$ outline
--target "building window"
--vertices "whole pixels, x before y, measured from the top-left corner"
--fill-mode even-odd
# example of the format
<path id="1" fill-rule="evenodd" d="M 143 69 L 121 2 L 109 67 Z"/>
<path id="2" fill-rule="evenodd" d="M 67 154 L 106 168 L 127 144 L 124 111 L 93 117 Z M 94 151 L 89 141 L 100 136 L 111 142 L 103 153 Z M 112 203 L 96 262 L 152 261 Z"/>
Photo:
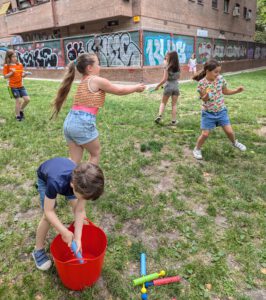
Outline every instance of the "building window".
<path id="1" fill-rule="evenodd" d="M 229 0 L 224 0 L 224 11 L 225 13 L 229 13 Z"/>
<path id="2" fill-rule="evenodd" d="M 197 2 L 198 4 L 203 5 L 204 3 L 203 4 L 204 0 L 197 0 Z"/>
<path id="3" fill-rule="evenodd" d="M 243 10 L 243 16 L 246 20 L 247 13 L 248 9 L 247 11 L 247 7 L 244 7 Z"/>
<path id="4" fill-rule="evenodd" d="M 213 8 L 217 9 L 218 7 L 218 0 L 212 0 L 212 8 Z"/>
<path id="5" fill-rule="evenodd" d="M 246 17 L 246 20 L 251 20 L 252 16 L 252 10 L 250 9 L 248 9 Z"/>
<path id="6" fill-rule="evenodd" d="M 240 4 L 236 3 L 234 8 L 233 11 L 233 16 L 240 16 Z"/>

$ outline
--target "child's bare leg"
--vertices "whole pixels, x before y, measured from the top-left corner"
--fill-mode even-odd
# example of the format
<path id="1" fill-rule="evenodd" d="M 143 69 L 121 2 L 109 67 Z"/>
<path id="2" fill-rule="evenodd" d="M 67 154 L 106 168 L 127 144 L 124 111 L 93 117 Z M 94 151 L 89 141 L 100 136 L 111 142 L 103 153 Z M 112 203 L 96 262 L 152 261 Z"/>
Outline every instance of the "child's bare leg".
<path id="1" fill-rule="evenodd" d="M 50 224 L 46 218 L 44 214 L 43 215 L 37 229 L 36 234 L 36 244 L 35 249 L 38 250 L 43 249 L 44 247 L 45 242 L 47 234 L 49 230 L 50 226 Z"/>
<path id="2" fill-rule="evenodd" d="M 172 121 L 176 121 L 177 108 L 177 104 L 178 96 L 173 95 L 172 98 Z"/>
<path id="3" fill-rule="evenodd" d="M 16 98 L 15 101 L 16 101 L 15 108 L 15 112 L 16 116 L 20 116 L 21 106 L 19 98 Z"/>
<path id="4" fill-rule="evenodd" d="M 165 107 L 167 103 L 170 96 L 166 96 L 164 95 L 161 102 L 159 109 L 159 116 L 163 116 L 162 115 L 165 109 Z"/>
<path id="5" fill-rule="evenodd" d="M 227 125 L 222 127 L 227 136 L 232 143 L 235 143 L 235 136 L 231 125 Z"/>
<path id="6" fill-rule="evenodd" d="M 23 98 L 23 102 L 21 106 L 21 111 L 23 111 L 25 107 L 29 104 L 30 100 L 29 96 L 24 96 Z"/>
<path id="7" fill-rule="evenodd" d="M 196 145 L 196 149 L 199 149 L 197 150 L 201 149 L 202 146 L 208 137 L 210 133 L 210 131 L 208 130 L 202 130 L 202 132 L 197 141 Z"/>
<path id="8" fill-rule="evenodd" d="M 70 159 L 74 161 L 76 163 L 80 163 L 82 159 L 83 153 L 84 150 L 82 146 L 78 145 L 73 142 L 69 142 L 71 143 L 68 143 Z"/>
<path id="9" fill-rule="evenodd" d="M 85 149 L 90 153 L 90 157 L 89 161 L 94 164 L 97 165 L 99 164 L 100 154 L 100 149 L 101 151 L 99 139 L 97 138 L 91 142 L 88 143 L 81 146 Z"/>

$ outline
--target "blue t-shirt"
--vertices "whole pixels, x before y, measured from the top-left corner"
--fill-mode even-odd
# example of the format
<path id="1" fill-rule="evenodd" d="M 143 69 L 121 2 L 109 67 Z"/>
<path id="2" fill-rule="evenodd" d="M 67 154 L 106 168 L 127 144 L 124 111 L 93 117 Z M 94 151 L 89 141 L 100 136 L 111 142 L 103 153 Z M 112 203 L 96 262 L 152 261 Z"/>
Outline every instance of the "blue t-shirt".
<path id="1" fill-rule="evenodd" d="M 43 180 L 46 184 L 46 189 L 45 194 L 48 198 L 53 199 L 57 198 L 56 197 L 58 193 L 64 196 L 74 196 L 73 190 L 70 185 L 72 177 L 72 172 L 74 168 L 75 170 L 76 164 L 68 158 L 57 157 L 59 158 L 54 158 L 46 161 L 38 167 L 37 173 L 38 177 Z"/>

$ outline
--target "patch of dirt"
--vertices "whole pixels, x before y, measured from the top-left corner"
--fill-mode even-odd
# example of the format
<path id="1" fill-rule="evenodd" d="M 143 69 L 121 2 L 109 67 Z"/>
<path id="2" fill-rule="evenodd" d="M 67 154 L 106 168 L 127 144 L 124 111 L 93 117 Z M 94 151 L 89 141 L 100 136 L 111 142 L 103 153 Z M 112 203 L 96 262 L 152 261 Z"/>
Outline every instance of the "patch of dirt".
<path id="1" fill-rule="evenodd" d="M 8 218 L 9 214 L 5 212 L 4 212 L 0 214 L 0 226 L 4 225 L 6 222 Z"/>
<path id="2" fill-rule="evenodd" d="M 204 206 L 200 204 L 197 204 L 195 203 L 192 208 L 193 211 L 199 216 L 206 216 L 208 215 Z"/>
<path id="3" fill-rule="evenodd" d="M 97 287 L 99 288 L 99 292 L 97 296 L 97 299 L 102 300 L 113 300 L 113 298 L 111 294 L 109 293 L 106 282 L 104 280 L 102 277 L 100 277 L 96 284 L 96 288 Z"/>
<path id="4" fill-rule="evenodd" d="M 21 176 L 21 172 L 17 169 L 11 165 L 7 165 L 6 168 L 1 171 L 1 174 L 6 174 L 7 172 L 7 174 L 16 178 L 20 178 Z"/>
<path id="5" fill-rule="evenodd" d="M 9 150 L 13 148 L 13 145 L 7 142 L 5 142 L 1 141 L 0 144 L 0 149 L 7 150 Z"/>
<path id="6" fill-rule="evenodd" d="M 32 220 L 36 218 L 36 216 L 40 216 L 41 212 L 42 211 L 38 208 L 32 208 L 34 209 L 30 209 L 25 212 L 20 212 L 16 213 L 16 215 L 14 217 L 14 221 L 18 221 L 22 220 L 23 221 L 28 220 L 26 221 Z"/>
<path id="7" fill-rule="evenodd" d="M 0 125 L 7 123 L 6 122 L 6 120 L 2 118 L 0 118 Z"/>
<path id="8" fill-rule="evenodd" d="M 237 263 L 233 255 L 229 254 L 227 258 L 227 264 L 230 270 L 240 271 L 241 266 L 240 265 L 238 262 Z"/>
<path id="9" fill-rule="evenodd" d="M 215 224 L 220 227 L 227 228 L 228 226 L 227 219 L 225 217 L 221 216 L 216 216 L 215 220 Z"/>
<path id="10" fill-rule="evenodd" d="M 262 290 L 254 290 L 244 293 L 248 296 L 253 300 L 265 300 L 266 298 L 266 290 L 264 289 Z"/>
<path id="11" fill-rule="evenodd" d="M 167 192 L 173 190 L 174 186 L 174 179 L 171 177 L 162 177 L 159 183 L 158 184 L 154 186 L 154 191 L 155 195 L 159 195 L 158 194 Z"/>
<path id="12" fill-rule="evenodd" d="M 187 163 L 195 165 L 198 164 L 203 164 L 205 163 L 204 160 L 198 160 L 193 157 L 193 154 L 191 149 L 189 149 L 189 147 L 185 145 L 183 148 L 183 152 L 184 160 L 186 163 L 187 165 Z"/>
<path id="13" fill-rule="evenodd" d="M 259 124 L 266 125 L 266 117 L 264 118 L 259 118 L 257 121 Z"/>
<path id="14" fill-rule="evenodd" d="M 149 176 L 151 180 L 155 182 L 153 189 L 154 194 L 157 195 L 161 193 L 165 193 L 173 190 L 175 186 L 175 182 L 174 177 L 175 174 L 173 162 L 165 160 L 160 160 L 160 164 L 152 166 L 146 166 L 146 167 L 142 169 L 142 173 L 147 176 Z"/>
<path id="15" fill-rule="evenodd" d="M 102 217 L 99 222 L 99 226 L 107 233 L 109 233 L 113 232 L 116 221 L 115 215 L 114 215 L 110 213 L 105 213 Z"/>
<path id="16" fill-rule="evenodd" d="M 262 126 L 261 128 L 256 131 L 257 135 L 264 137 L 266 137 L 266 126 Z"/>

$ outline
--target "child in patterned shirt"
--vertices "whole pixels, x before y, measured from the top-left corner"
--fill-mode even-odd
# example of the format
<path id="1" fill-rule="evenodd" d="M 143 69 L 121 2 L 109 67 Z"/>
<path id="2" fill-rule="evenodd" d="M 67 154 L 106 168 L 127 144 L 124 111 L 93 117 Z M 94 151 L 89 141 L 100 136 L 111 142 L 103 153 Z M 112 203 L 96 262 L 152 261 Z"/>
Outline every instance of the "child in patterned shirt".
<path id="1" fill-rule="evenodd" d="M 193 151 L 193 156 L 197 159 L 202 159 L 201 147 L 209 136 L 211 130 L 217 126 L 221 126 L 234 147 L 238 148 L 241 152 L 246 150 L 246 146 L 237 141 L 234 134 L 229 118 L 228 114 L 227 109 L 224 103 L 224 95 L 231 95 L 242 92 L 245 89 L 241 86 L 233 90 L 229 90 L 227 87 L 227 84 L 224 78 L 220 74 L 221 70 L 221 66 L 219 62 L 215 60 L 211 60 L 205 63 L 204 68 L 199 74 L 194 76 L 193 79 L 199 82 L 197 91 L 199 92 L 201 100 L 203 101 L 202 107 L 201 120 L 201 128 L 202 132 L 200 136 L 197 141 L 196 146 Z"/>

